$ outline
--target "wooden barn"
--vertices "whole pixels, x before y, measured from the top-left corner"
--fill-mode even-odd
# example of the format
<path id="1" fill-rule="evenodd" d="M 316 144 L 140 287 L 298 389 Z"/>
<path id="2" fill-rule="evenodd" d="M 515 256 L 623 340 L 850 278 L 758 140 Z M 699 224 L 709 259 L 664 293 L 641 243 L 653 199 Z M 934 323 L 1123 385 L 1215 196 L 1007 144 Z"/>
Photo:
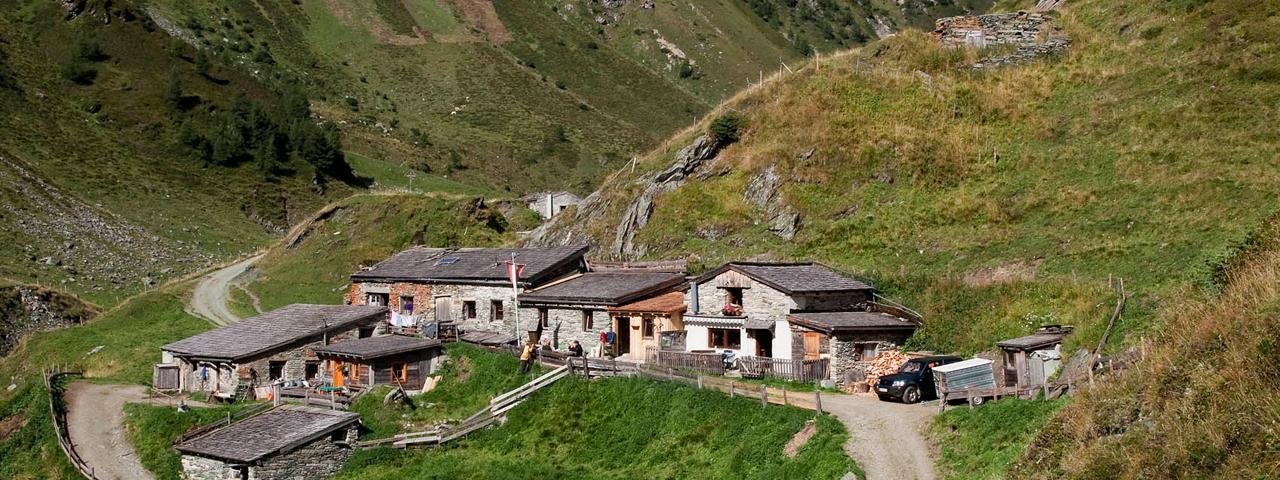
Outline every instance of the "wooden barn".
<path id="1" fill-rule="evenodd" d="M 361 388 L 384 385 L 409 389 L 421 389 L 425 380 L 434 369 L 443 352 L 442 344 L 438 340 L 398 335 L 388 335 L 347 341 L 314 349 L 316 354 L 324 363 L 324 367 L 333 385 L 338 387 Z"/>

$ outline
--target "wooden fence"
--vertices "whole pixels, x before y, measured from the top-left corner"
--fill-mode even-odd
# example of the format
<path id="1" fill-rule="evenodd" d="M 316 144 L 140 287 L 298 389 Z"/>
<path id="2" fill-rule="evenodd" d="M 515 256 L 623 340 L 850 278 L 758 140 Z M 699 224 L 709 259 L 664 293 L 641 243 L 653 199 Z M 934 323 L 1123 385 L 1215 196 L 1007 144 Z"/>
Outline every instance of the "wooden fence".
<path id="1" fill-rule="evenodd" d="M 660 350 L 654 347 L 648 347 L 646 351 L 646 363 L 652 365 L 696 372 L 713 375 L 723 375 L 725 371 L 722 355 L 716 353 L 696 353 L 676 351 L 668 351 Z"/>
<path id="2" fill-rule="evenodd" d="M 65 405 L 62 398 L 63 391 L 58 379 L 63 376 L 80 375 L 80 372 L 55 371 L 45 371 L 43 376 L 45 386 L 49 393 L 49 406 L 52 423 L 54 427 L 58 445 L 74 468 L 86 478 L 90 480 L 100 480 L 95 474 L 93 467 L 87 464 L 78 454 L 67 430 Z"/>
<path id="3" fill-rule="evenodd" d="M 816 382 L 829 378 L 829 359 L 814 359 L 810 360 L 794 359 L 781 359 L 752 356 L 738 358 L 741 375 L 745 378 L 753 378 L 770 377 L 799 382 Z"/>
<path id="4" fill-rule="evenodd" d="M 823 413 L 821 391 L 807 392 L 795 392 L 763 385 L 736 381 L 727 378 L 694 374 L 692 375 L 674 370 L 658 371 L 647 367 L 637 370 L 639 376 L 655 380 L 678 382 L 701 389 L 717 390 L 732 397 L 740 397 L 760 400 L 762 407 L 771 404 L 792 406 Z"/>

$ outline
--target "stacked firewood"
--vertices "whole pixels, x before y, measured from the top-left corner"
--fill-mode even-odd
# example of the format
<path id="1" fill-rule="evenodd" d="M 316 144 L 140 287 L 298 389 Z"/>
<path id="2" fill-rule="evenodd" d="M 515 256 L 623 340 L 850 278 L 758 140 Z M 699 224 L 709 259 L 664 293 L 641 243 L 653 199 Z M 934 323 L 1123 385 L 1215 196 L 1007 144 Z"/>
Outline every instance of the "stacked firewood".
<path id="1" fill-rule="evenodd" d="M 869 363 L 866 368 L 866 382 L 873 389 L 881 376 L 897 373 L 898 369 L 909 359 L 907 355 L 897 350 L 881 351 L 878 356 Z"/>

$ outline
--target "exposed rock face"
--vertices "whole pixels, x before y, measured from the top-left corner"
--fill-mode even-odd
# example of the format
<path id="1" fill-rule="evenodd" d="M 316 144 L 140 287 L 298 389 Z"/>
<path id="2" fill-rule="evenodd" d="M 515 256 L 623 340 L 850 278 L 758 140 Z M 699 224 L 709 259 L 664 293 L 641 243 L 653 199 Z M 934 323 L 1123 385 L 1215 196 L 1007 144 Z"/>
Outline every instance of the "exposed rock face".
<path id="1" fill-rule="evenodd" d="M 950 17 L 938 19 L 933 34 L 944 45 L 960 47 L 964 46 L 982 48 L 992 46 L 1009 45 L 1017 48 L 1011 53 L 987 57 L 975 64 L 973 68 L 995 68 L 1003 65 L 1023 63 L 1039 57 L 1061 53 L 1068 48 L 1071 41 L 1054 26 L 1052 17 L 1041 13 L 1016 12 L 983 15 Z"/>
<path id="2" fill-rule="evenodd" d="M 788 205 L 783 204 L 779 190 L 782 180 L 775 167 L 772 165 L 750 179 L 746 189 L 743 193 L 746 201 L 764 212 L 770 231 L 787 240 L 791 240 L 796 234 L 799 227 L 800 215 L 795 209 Z"/>
<path id="3" fill-rule="evenodd" d="M 610 249 L 610 255 L 615 258 L 632 259 L 642 256 L 645 252 L 644 247 L 635 245 L 634 240 L 635 234 L 647 224 L 653 210 L 655 200 L 658 195 L 671 191 L 683 184 L 685 180 L 707 160 L 713 158 L 722 146 L 706 133 L 698 137 L 690 144 L 678 151 L 672 165 L 655 176 L 645 187 L 643 191 L 626 209 L 618 226 L 615 240 Z"/>
<path id="4" fill-rule="evenodd" d="M 7 355 L 24 336 L 35 332 L 55 330 L 83 323 L 97 314 L 96 310 L 83 304 L 74 298 L 63 294 L 31 286 L 16 285 L 0 288 L 0 356 Z"/>

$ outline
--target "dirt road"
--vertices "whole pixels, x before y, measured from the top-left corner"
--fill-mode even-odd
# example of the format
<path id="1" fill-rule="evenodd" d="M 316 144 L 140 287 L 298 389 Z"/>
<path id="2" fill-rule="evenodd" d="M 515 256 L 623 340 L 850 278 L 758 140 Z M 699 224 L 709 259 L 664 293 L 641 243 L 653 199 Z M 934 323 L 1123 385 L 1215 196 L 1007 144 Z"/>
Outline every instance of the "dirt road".
<path id="1" fill-rule="evenodd" d="M 260 254 L 211 273 L 200 280 L 194 290 L 186 312 L 209 320 L 220 326 L 224 326 L 239 321 L 240 317 L 231 312 L 227 307 L 227 302 L 231 286 L 239 277 L 249 270 L 256 261 L 262 258 Z"/>
<path id="2" fill-rule="evenodd" d="M 96 477 L 103 480 L 116 480 L 153 479 L 153 475 L 140 464 L 127 437 L 124 425 L 124 403 L 148 403 L 147 388 L 139 385 L 105 385 L 80 381 L 71 384 L 66 391 L 65 400 L 67 404 L 67 427 L 71 440 L 82 459 L 93 468 Z M 169 404 L 166 400 L 157 404 Z"/>
<path id="3" fill-rule="evenodd" d="M 897 479 L 906 480 L 931 480 L 935 478 L 929 445 L 922 434 L 930 419 L 937 411 L 936 407 L 881 402 L 873 396 L 847 395 L 824 395 L 822 401 L 824 409 L 835 415 L 845 424 L 851 436 L 844 446 L 845 450 L 865 471 L 867 480 Z"/>

